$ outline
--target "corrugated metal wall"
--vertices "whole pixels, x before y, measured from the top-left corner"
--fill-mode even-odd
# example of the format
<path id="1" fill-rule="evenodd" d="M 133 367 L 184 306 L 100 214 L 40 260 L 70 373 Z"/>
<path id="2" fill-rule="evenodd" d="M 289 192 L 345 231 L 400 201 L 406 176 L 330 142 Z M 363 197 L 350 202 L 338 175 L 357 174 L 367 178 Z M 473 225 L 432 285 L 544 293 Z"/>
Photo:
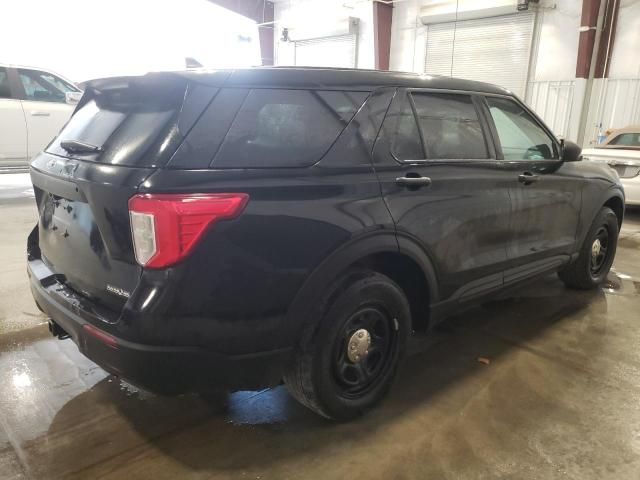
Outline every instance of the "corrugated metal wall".
<path id="1" fill-rule="evenodd" d="M 537 81 L 528 83 L 526 98 L 526 102 L 545 122 L 553 131 L 557 136 L 567 137 L 569 131 L 572 112 L 572 108 L 575 84 L 575 81 Z"/>
<path id="2" fill-rule="evenodd" d="M 586 136 L 586 140 L 594 140 L 598 133 L 598 126 L 601 121 L 603 129 L 614 128 L 621 128 L 629 125 L 640 124 L 640 78 L 611 78 L 601 80 L 594 87 L 592 94 L 592 99 L 590 115 L 588 120 Z"/>

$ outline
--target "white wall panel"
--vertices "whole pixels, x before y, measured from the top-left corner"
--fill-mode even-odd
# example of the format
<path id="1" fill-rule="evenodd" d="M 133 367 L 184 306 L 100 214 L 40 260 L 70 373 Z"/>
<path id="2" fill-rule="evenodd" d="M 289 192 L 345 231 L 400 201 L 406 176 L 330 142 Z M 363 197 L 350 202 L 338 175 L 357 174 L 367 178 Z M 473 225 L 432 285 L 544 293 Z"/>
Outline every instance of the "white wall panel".
<path id="1" fill-rule="evenodd" d="M 609 74 L 610 78 L 616 78 L 620 79 L 640 77 L 640 0 L 620 0 L 620 8 L 618 18 L 614 45 L 613 48 Z"/>
<path id="2" fill-rule="evenodd" d="M 532 74 L 532 81 L 566 81 L 575 79 L 582 1 L 568 1 L 558 1 L 554 8 L 547 7 L 539 10 L 540 33 L 537 39 L 537 54 L 534 60 L 535 68 Z"/>

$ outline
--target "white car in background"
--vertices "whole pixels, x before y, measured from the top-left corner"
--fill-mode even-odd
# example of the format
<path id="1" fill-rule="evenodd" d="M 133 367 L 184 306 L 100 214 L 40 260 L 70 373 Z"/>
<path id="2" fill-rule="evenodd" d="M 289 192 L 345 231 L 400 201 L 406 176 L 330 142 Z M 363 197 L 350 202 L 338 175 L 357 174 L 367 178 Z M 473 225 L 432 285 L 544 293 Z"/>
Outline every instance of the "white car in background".
<path id="1" fill-rule="evenodd" d="M 583 160 L 587 160 L 606 163 L 617 172 L 625 191 L 626 204 L 640 206 L 640 124 L 612 131 L 603 143 L 594 148 L 582 150 Z"/>
<path id="2" fill-rule="evenodd" d="M 55 137 L 71 115 L 82 94 L 81 90 L 70 81 L 51 71 L 29 67 L 0 64 L 0 168 L 26 167 L 32 157 L 43 149 Z"/>

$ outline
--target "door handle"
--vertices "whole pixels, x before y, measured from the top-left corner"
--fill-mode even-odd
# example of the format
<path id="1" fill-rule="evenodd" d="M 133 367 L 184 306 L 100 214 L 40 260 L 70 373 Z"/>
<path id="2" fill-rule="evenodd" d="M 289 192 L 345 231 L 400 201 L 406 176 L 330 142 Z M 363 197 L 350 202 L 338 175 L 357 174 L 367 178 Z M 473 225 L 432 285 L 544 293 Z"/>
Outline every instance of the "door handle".
<path id="1" fill-rule="evenodd" d="M 50 114 L 49 112 L 39 111 L 32 111 L 30 112 L 31 116 L 40 116 L 44 117 L 45 116 L 50 116 Z"/>
<path id="2" fill-rule="evenodd" d="M 518 177 L 518 181 L 523 184 L 526 185 L 536 182 L 539 180 L 539 176 L 531 173 L 529 172 L 523 172 L 525 173 L 519 175 Z"/>
<path id="3" fill-rule="evenodd" d="M 432 181 L 429 177 L 410 177 L 404 176 L 406 177 L 400 177 L 396 178 L 396 184 L 401 186 L 418 188 L 423 186 L 427 186 L 431 185 Z"/>

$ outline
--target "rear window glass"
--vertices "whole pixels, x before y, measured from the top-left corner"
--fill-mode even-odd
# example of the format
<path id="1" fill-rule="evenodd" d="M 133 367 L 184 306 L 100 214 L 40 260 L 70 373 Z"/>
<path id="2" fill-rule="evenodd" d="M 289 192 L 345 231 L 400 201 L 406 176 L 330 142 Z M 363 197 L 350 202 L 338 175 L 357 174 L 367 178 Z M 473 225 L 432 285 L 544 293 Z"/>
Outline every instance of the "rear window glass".
<path id="1" fill-rule="evenodd" d="M 177 130 L 178 115 L 183 102 L 186 85 L 180 82 L 160 82 L 154 83 L 147 80 L 144 85 L 128 84 L 122 88 L 89 92 L 90 98 L 71 118 L 60 134 L 47 149 L 48 152 L 64 156 L 84 159 L 101 163 L 134 166 L 154 166 L 160 162 L 160 155 Z M 69 149 L 64 147 L 71 141 L 98 148 L 98 152 Z"/>
<path id="2" fill-rule="evenodd" d="M 231 125 L 212 163 L 213 168 L 236 168 L 291 167 L 308 166 L 318 161 L 327 151 L 363 103 L 369 93 L 363 92 L 307 90 L 256 89 L 249 92 Z"/>

